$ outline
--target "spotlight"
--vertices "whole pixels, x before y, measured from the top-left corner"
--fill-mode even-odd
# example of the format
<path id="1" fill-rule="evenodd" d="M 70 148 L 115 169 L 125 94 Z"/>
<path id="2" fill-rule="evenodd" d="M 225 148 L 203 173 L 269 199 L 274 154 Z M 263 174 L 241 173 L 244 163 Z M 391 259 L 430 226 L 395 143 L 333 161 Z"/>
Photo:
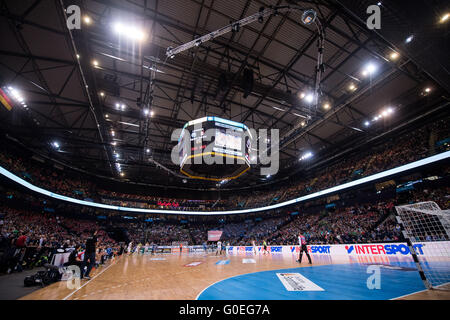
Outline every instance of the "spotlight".
<path id="1" fill-rule="evenodd" d="M 111 134 L 114 138 L 115 134 L 115 131 L 113 130 L 112 129 Z"/>
<path id="2" fill-rule="evenodd" d="M 102 97 L 106 96 L 105 95 L 105 94 L 102 90 L 100 93 L 101 98 Z"/>
<path id="3" fill-rule="evenodd" d="M 118 145 L 117 144 L 116 140 L 115 142 L 114 140 L 111 144 L 114 146 Z"/>
<path id="4" fill-rule="evenodd" d="M 394 112 L 393 108 L 389 107 L 387 110 L 388 114 L 392 114 Z"/>
<path id="5" fill-rule="evenodd" d="M 153 117 L 154 113 L 153 109 L 151 112 L 150 110 L 150 116 Z"/>
<path id="6" fill-rule="evenodd" d="M 150 149 L 148 147 L 146 150 L 146 153 L 149 153 L 150 151 Z"/>
<path id="7" fill-rule="evenodd" d="M 109 115 L 107 114 L 106 113 L 105 118 L 109 118 Z"/>
<path id="8" fill-rule="evenodd" d="M 91 24 L 92 21 L 90 17 L 88 16 L 84 16 L 83 20 L 86 24 L 90 25 L 88 24 Z"/>
<path id="9" fill-rule="evenodd" d="M 76 54 L 76 58 L 79 59 L 80 59 L 80 55 L 78 54 Z"/>
<path id="10" fill-rule="evenodd" d="M 432 88 L 428 87 L 423 90 L 427 93 L 431 92 L 431 89 Z"/>
<path id="11" fill-rule="evenodd" d="M 312 157 L 313 154 L 311 152 L 307 152 L 305 153 L 301 156 L 299 160 L 302 161 Z"/>
<path id="12" fill-rule="evenodd" d="M 93 60 L 92 63 L 96 68 L 99 64 L 97 60 Z"/>
<path id="13" fill-rule="evenodd" d="M 271 176 L 269 173 L 266 177 L 266 178 L 270 178 Z"/>
<path id="14" fill-rule="evenodd" d="M 365 121 L 364 124 L 366 127 L 370 125 L 369 121 Z"/>
<path id="15" fill-rule="evenodd" d="M 348 86 L 349 90 L 353 91 L 357 89 L 355 85 L 352 83 Z"/>
<path id="16" fill-rule="evenodd" d="M 52 144 L 53 147 L 57 149 L 61 146 L 60 145 L 57 141 L 53 141 Z"/>
<path id="17" fill-rule="evenodd" d="M 125 104 L 122 104 L 121 106 L 121 110 L 124 111 L 126 107 Z"/>
<path id="18" fill-rule="evenodd" d="M 378 1 L 377 6 L 381 6 L 382 4 L 383 3 L 379 2 Z"/>
<path id="19" fill-rule="evenodd" d="M 300 99 L 303 99 L 305 97 L 305 93 L 301 92 L 299 94 Z"/>
<path id="20" fill-rule="evenodd" d="M 364 68 L 362 72 L 363 77 L 364 76 L 371 75 L 376 71 L 377 67 L 376 65 L 372 63 L 368 63 Z"/>
<path id="21" fill-rule="evenodd" d="M 317 14 L 315 10 L 309 9 L 310 10 L 306 10 L 302 15 L 301 20 L 303 23 L 303 24 L 308 25 L 314 22 L 317 16 Z"/>
<path id="22" fill-rule="evenodd" d="M 113 31 L 119 35 L 124 35 L 132 40 L 142 41 L 146 39 L 146 34 L 141 30 L 134 26 L 128 26 L 118 22 L 113 25 Z"/>
<path id="23" fill-rule="evenodd" d="M 124 177 L 125 174 L 122 172 L 120 172 L 120 176 L 123 177 Z"/>
<path id="24" fill-rule="evenodd" d="M 411 35 L 407 37 L 405 41 L 407 43 L 409 43 L 413 40 L 414 36 L 412 35 Z"/>
<path id="25" fill-rule="evenodd" d="M 326 110 L 330 109 L 330 104 L 329 103 L 325 103 L 323 106 L 324 109 Z"/>
<path id="26" fill-rule="evenodd" d="M 450 14 L 448 13 L 447 13 L 443 15 L 440 20 L 440 23 L 444 23 L 445 22 L 450 18 Z"/>
<path id="27" fill-rule="evenodd" d="M 314 95 L 311 93 L 307 94 L 305 97 L 305 101 L 309 103 L 312 103 L 314 99 Z"/>
<path id="28" fill-rule="evenodd" d="M 396 52 L 392 52 L 389 56 L 391 60 L 396 60 L 399 56 L 400 55 Z"/>
<path id="29" fill-rule="evenodd" d="M 148 109 L 144 109 L 143 111 L 144 115 L 148 116 L 147 115 L 149 114 L 149 110 Z"/>

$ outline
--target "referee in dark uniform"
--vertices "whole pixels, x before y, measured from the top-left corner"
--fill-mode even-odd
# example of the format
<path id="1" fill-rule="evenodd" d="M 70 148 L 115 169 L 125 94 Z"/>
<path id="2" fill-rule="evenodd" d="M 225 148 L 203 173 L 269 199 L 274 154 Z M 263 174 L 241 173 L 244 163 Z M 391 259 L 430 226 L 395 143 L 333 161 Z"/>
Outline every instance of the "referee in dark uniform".
<path id="1" fill-rule="evenodd" d="M 299 260 L 296 261 L 300 263 L 301 263 L 303 254 L 304 251 L 309 261 L 309 264 L 312 264 L 310 256 L 307 250 L 306 240 L 304 236 L 301 234 L 300 233 L 298 237 L 299 243 L 299 244 L 301 247 L 299 255 Z"/>

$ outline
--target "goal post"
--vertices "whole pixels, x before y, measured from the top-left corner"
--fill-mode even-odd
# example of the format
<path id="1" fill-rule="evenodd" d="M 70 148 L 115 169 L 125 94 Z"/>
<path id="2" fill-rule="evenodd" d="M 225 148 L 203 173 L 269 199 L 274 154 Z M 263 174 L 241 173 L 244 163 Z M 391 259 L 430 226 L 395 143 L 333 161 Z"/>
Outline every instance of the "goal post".
<path id="1" fill-rule="evenodd" d="M 396 218 L 401 227 L 403 235 L 406 241 L 421 278 L 427 289 L 436 289 L 436 288 L 448 290 L 450 282 L 450 210 L 441 210 L 439 206 L 433 201 L 428 201 L 408 205 L 396 206 Z M 424 252 L 417 253 L 413 246 L 416 242 L 423 244 Z"/>

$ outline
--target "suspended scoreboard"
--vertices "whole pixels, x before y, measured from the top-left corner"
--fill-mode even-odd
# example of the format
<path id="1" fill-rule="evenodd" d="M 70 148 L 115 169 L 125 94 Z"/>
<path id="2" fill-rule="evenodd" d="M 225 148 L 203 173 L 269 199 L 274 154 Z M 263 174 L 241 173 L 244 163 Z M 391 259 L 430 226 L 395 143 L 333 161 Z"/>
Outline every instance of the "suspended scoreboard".
<path id="1" fill-rule="evenodd" d="M 178 146 L 180 161 L 180 171 L 185 175 L 191 178 L 215 181 L 229 180 L 237 178 L 250 169 L 249 151 L 252 144 L 252 137 L 250 131 L 246 125 L 236 122 L 212 116 L 202 118 L 190 121 L 184 125 L 180 138 Z"/>

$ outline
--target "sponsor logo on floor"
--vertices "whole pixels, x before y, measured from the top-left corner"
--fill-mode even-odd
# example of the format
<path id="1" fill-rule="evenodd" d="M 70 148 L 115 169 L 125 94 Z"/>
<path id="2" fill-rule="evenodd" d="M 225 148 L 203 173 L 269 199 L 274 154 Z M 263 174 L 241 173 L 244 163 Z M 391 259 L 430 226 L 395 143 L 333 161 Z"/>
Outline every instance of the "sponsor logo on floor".
<path id="1" fill-rule="evenodd" d="M 225 260 L 220 260 L 215 263 L 217 265 L 227 265 L 231 262 L 230 261 L 229 259 Z"/>
<path id="2" fill-rule="evenodd" d="M 284 286 L 287 291 L 325 291 L 323 289 L 305 277 L 299 273 L 277 273 L 277 276 Z"/>
<path id="3" fill-rule="evenodd" d="M 242 263 L 256 263 L 255 259 L 242 259 Z"/>
<path id="4" fill-rule="evenodd" d="M 187 267 L 194 267 L 199 265 L 203 263 L 204 262 L 197 261 L 196 262 L 192 262 L 183 266 Z"/>
<path id="5" fill-rule="evenodd" d="M 167 259 L 165 258 L 150 258 L 150 260 L 155 261 L 162 261 Z"/>

